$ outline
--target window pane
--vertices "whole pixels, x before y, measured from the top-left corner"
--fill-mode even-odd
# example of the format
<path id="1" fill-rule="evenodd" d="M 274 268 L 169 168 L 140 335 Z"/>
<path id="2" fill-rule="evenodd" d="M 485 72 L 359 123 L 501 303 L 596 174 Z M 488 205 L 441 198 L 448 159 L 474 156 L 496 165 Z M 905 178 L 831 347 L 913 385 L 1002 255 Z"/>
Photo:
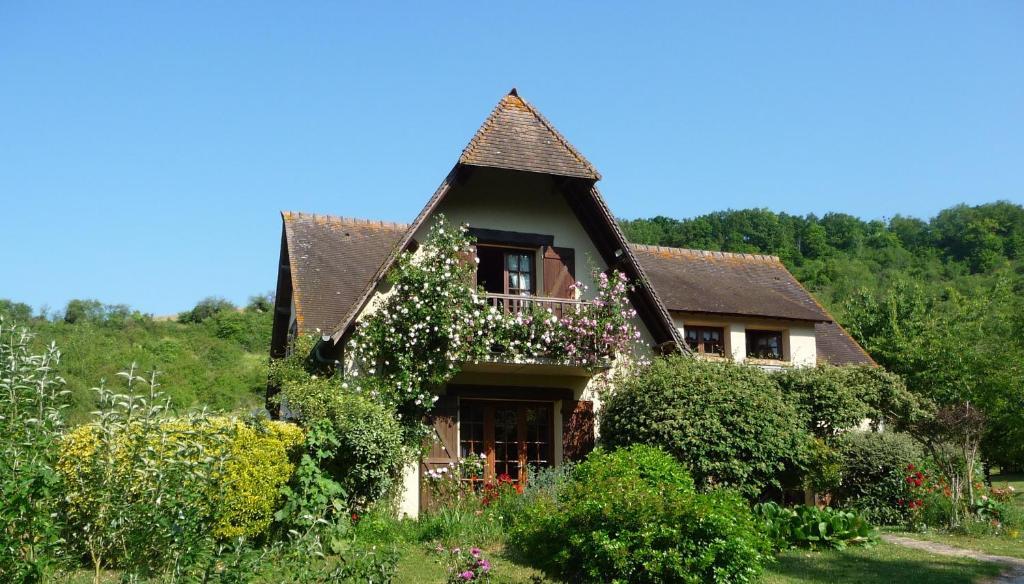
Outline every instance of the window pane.
<path id="1" fill-rule="evenodd" d="M 530 275 L 527 271 L 526 273 L 521 274 L 520 281 L 520 287 L 523 291 L 527 291 L 531 290 L 531 280 Z"/>
<path id="2" fill-rule="evenodd" d="M 510 253 L 506 255 L 507 259 L 507 267 L 510 272 L 519 271 L 519 254 Z"/>

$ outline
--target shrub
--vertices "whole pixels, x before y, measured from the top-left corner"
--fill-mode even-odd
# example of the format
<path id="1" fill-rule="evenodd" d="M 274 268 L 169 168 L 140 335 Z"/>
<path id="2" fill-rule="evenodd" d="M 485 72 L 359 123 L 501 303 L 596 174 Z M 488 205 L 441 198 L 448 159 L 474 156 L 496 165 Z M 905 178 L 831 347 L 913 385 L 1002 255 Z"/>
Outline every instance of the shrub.
<path id="1" fill-rule="evenodd" d="M 777 374 L 774 378 L 786 397 L 795 402 L 808 431 L 821 438 L 830 439 L 845 430 L 859 426 L 866 418 L 876 427 L 881 423 L 904 425 L 920 418 L 924 410 L 918 398 L 908 390 L 900 377 L 879 367 L 865 366 L 838 367 L 824 365 L 811 368 L 794 368 Z"/>
<path id="2" fill-rule="evenodd" d="M 734 486 L 749 496 L 755 496 L 768 486 L 779 486 L 778 474 L 786 468 L 802 468 L 808 445 L 808 437 L 793 406 L 787 402 L 769 374 L 755 367 L 705 361 L 682 356 L 656 359 L 649 367 L 618 377 L 615 390 L 608 398 L 601 415 L 601 440 L 610 448 L 638 443 L 661 447 L 687 465 L 700 486 Z"/>
<path id="3" fill-rule="evenodd" d="M 836 503 L 858 510 L 869 521 L 880 524 L 896 524 L 906 519 L 906 507 L 900 503 L 911 499 L 910 487 L 905 479 L 908 465 L 918 464 L 923 456 L 920 447 L 906 434 L 891 432 L 852 431 L 842 434 L 836 441 L 836 448 L 843 458 L 843 482 L 834 492 Z"/>
<path id="4" fill-rule="evenodd" d="M 787 549 L 793 547 L 807 547 L 812 549 L 827 548 L 843 549 L 848 545 L 858 545 L 870 543 L 874 541 L 870 524 L 857 512 L 801 505 L 790 508 L 784 508 L 773 502 L 767 502 L 754 505 L 754 514 L 763 523 L 765 530 L 776 549 Z"/>
<path id="5" fill-rule="evenodd" d="M 43 581 L 62 548 L 61 534 L 63 519 L 59 512 L 60 482 L 54 467 L 57 453 L 57 437 L 63 426 L 62 412 L 67 404 L 68 392 L 64 388 L 63 380 L 54 373 L 61 355 L 52 344 L 41 353 L 33 353 L 29 347 L 31 337 L 25 329 L 9 325 L 0 316 L 0 494 L 0 582 L 26 582 Z"/>
<path id="6" fill-rule="evenodd" d="M 612 582 L 746 582 L 756 580 L 769 547 L 742 497 L 724 488 L 704 494 L 697 493 L 686 469 L 669 455 L 653 447 L 638 445 L 611 452 L 598 449 L 577 466 L 571 478 L 562 487 L 557 498 L 535 497 L 516 520 L 510 534 L 510 544 L 516 553 L 549 573 L 569 581 Z"/>
<path id="7" fill-rule="evenodd" d="M 280 402 L 284 412 L 293 416 L 304 426 L 309 427 L 325 421 L 331 424 L 338 445 L 322 461 L 321 466 L 344 490 L 352 507 L 359 511 L 391 491 L 408 456 L 403 444 L 403 429 L 390 408 L 366 395 L 356 393 L 337 377 L 318 369 L 318 363 L 309 357 L 315 343 L 313 337 L 301 337 L 289 357 L 272 363 L 271 379 L 280 389 Z"/>
<path id="8" fill-rule="evenodd" d="M 103 497 L 97 490 L 105 488 L 126 488 L 142 494 L 154 486 L 142 484 L 151 478 L 145 473 L 158 473 L 192 461 L 171 459 L 187 455 L 195 448 L 195 455 L 221 460 L 219 469 L 214 470 L 209 477 L 208 492 L 197 493 L 207 501 L 214 536 L 225 538 L 259 535 L 269 527 L 280 500 L 280 489 L 291 477 L 294 467 L 291 461 L 296 448 L 303 440 L 303 430 L 289 423 L 260 420 L 248 423 L 235 419 L 219 417 L 168 418 L 155 425 L 137 424 L 107 435 L 100 426 L 93 424 L 80 426 L 68 434 L 62 443 L 59 467 L 67 483 L 67 497 L 72 517 L 88 515 L 90 506 Z M 91 470 L 95 464 L 105 465 L 106 461 L 92 460 L 105 454 L 112 454 L 114 468 L 97 468 L 103 474 L 111 473 L 113 484 L 95 483 Z M 135 449 L 151 451 L 162 456 L 154 460 L 133 459 Z M 202 484 L 184 485 L 202 491 Z"/>

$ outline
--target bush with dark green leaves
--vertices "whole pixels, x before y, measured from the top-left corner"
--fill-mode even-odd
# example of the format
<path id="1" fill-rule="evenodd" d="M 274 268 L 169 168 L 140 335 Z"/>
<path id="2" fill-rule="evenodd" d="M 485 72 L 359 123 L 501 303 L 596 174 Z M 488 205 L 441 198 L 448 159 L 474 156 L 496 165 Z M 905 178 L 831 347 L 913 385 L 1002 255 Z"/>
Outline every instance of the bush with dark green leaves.
<path id="1" fill-rule="evenodd" d="M 867 520 L 877 524 L 898 524 L 906 519 L 906 506 L 899 504 L 910 499 L 910 491 L 906 479 L 908 465 L 919 464 L 923 457 L 922 449 L 909 435 L 896 432 L 851 431 L 843 434 L 836 440 L 836 448 L 842 459 L 843 481 L 833 492 L 836 503 L 860 511 Z"/>
<path id="2" fill-rule="evenodd" d="M 221 312 L 236 310 L 236 306 L 231 302 L 223 298 L 210 296 L 200 301 L 190 310 L 183 312 L 178 315 L 178 321 L 184 323 L 200 323 L 213 316 Z"/>
<path id="3" fill-rule="evenodd" d="M 800 367 L 778 373 L 773 377 L 788 400 L 795 403 L 808 431 L 821 438 L 829 440 L 845 430 L 859 426 L 865 419 L 877 427 L 881 423 L 903 426 L 917 420 L 923 413 L 921 401 L 908 390 L 900 377 L 879 367 L 867 366 L 855 366 L 839 367 L 823 365 L 815 367 Z"/>
<path id="4" fill-rule="evenodd" d="M 539 496 L 530 501 L 515 521 L 509 535 L 509 544 L 515 554 L 551 575 L 572 582 L 692 583 L 705 582 L 755 582 L 771 548 L 743 497 L 733 490 L 721 489 L 699 494 L 685 468 L 667 453 L 649 446 L 638 445 L 614 451 L 595 450 L 558 489 L 558 497 Z"/>
<path id="5" fill-rule="evenodd" d="M 402 442 L 403 430 L 391 409 L 366 395 L 353 392 L 339 377 L 310 357 L 315 345 L 316 337 L 298 337 L 292 352 L 287 358 L 274 361 L 271 366 L 271 380 L 280 390 L 278 398 L 283 414 L 293 417 L 307 429 L 325 422 L 330 424 L 333 438 L 320 445 L 321 450 L 319 466 L 341 486 L 353 508 L 362 509 L 392 492 L 407 454 Z"/>
<path id="6" fill-rule="evenodd" d="M 809 437 L 794 406 L 786 400 L 770 373 L 751 366 L 706 361 L 683 356 L 658 358 L 648 367 L 620 376 L 601 413 L 601 441 L 609 448 L 645 443 L 665 449 L 689 469 L 700 488 L 719 486 L 735 487 L 754 498 L 769 486 L 781 487 L 779 476 L 784 470 L 803 468 L 809 447 Z"/>

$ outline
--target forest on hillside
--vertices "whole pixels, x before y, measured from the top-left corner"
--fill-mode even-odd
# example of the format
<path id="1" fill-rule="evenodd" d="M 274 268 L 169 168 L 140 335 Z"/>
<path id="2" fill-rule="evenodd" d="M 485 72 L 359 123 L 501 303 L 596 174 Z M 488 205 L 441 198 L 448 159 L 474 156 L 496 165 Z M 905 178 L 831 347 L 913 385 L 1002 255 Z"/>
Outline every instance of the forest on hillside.
<path id="1" fill-rule="evenodd" d="M 627 237 L 633 242 L 677 247 L 777 255 L 800 282 L 810 289 L 880 364 L 904 377 L 912 390 L 941 404 L 973 403 L 988 415 L 986 450 L 994 462 L 1020 468 L 1024 461 L 1024 207 L 1006 201 L 974 206 L 961 205 L 946 209 L 930 220 L 901 216 L 883 220 L 865 220 L 842 213 L 797 216 L 763 209 L 727 210 L 688 219 L 659 217 L 621 221 Z"/>

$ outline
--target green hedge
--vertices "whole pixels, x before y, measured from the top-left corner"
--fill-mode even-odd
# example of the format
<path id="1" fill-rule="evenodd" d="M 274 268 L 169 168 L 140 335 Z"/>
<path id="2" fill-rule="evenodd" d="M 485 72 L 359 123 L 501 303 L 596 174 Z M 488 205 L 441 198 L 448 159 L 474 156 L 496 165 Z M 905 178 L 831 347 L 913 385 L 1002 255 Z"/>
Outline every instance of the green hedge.
<path id="1" fill-rule="evenodd" d="M 602 443 L 611 448 L 640 443 L 663 448 L 687 466 L 700 487 L 721 486 L 736 487 L 749 496 L 756 496 L 768 486 L 780 486 L 778 476 L 785 468 L 802 468 L 807 455 L 809 437 L 794 406 L 786 400 L 771 374 L 755 367 L 706 361 L 684 356 L 657 359 L 648 367 L 619 378 L 601 413 L 600 423 Z"/>
<path id="2" fill-rule="evenodd" d="M 666 453 L 651 447 L 639 445 L 611 452 L 598 449 L 591 454 L 558 489 L 557 495 L 534 497 L 516 519 L 509 535 L 509 545 L 520 557 L 549 573 L 570 582 L 687 582 L 756 582 L 770 547 L 743 498 L 733 490 L 721 489 L 704 494 L 695 492 L 693 481 L 683 466 Z"/>

